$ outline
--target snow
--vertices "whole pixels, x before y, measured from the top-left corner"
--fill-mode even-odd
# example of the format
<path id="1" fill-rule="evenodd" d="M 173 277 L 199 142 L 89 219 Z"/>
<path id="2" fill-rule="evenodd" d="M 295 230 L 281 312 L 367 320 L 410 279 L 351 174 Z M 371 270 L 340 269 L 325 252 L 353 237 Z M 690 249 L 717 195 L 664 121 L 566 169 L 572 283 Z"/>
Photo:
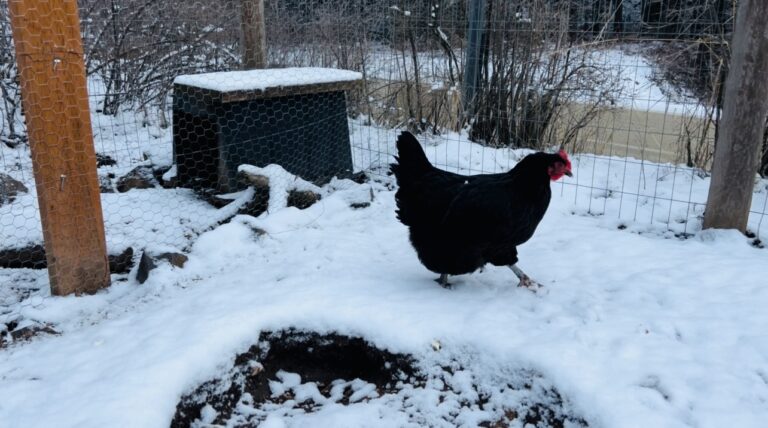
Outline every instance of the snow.
<path id="1" fill-rule="evenodd" d="M 190 260 L 182 270 L 163 263 L 139 286 L 135 274 L 113 276 L 113 286 L 93 296 L 51 297 L 45 270 L 0 269 L 0 326 L 15 320 L 21 326 L 51 324 L 61 335 L 44 335 L 0 350 L 0 425 L 31 427 L 168 427 L 180 396 L 210 378 L 226 373 L 236 355 L 248 349 L 263 331 L 292 327 L 362 336 L 383 349 L 415 355 L 427 371 L 460 360 L 463 368 L 444 378 L 433 373 L 424 389 L 407 388 L 395 395 L 377 395 L 365 381 L 342 380 L 316 413 L 294 412 L 286 406 L 270 409 L 261 427 L 333 426 L 337 427 L 474 426 L 505 405 L 512 406 L 531 398 L 500 387 L 529 371 L 541 374 L 543 385 L 557 387 L 572 411 L 596 427 L 763 427 L 768 416 L 768 325 L 765 250 L 754 248 L 745 237 L 732 231 L 701 231 L 701 220 L 710 180 L 704 173 L 678 165 L 635 159 L 615 151 L 612 156 L 572 155 L 575 177 L 553 184 L 553 201 L 534 238 L 520 248 L 521 267 L 545 287 L 536 294 L 518 288 L 509 269 L 491 267 L 474 274 L 452 278 L 453 291 L 436 286 L 411 249 L 405 228 L 395 220 L 393 182 L 384 173 L 393 156 L 397 131 L 365 125 L 362 119 L 350 121 L 355 169 L 369 171 L 377 180 L 364 185 L 337 179 L 320 188 L 295 177 L 277 165 L 242 168 L 271 178 L 270 211 L 256 219 L 241 215 L 218 227 L 254 195 L 252 189 L 230 195 L 234 202 L 216 210 L 188 190 L 155 188 L 101 195 L 110 254 L 129 246 L 188 250 Z M 172 166 L 170 130 L 143 124 L 136 114 L 102 115 L 92 106 L 97 151 L 111 155 L 119 165 L 99 168 L 99 174 L 121 176 L 137 165 Z M 4 171 L 31 189 L 0 209 L 0 247 L 42 243 L 29 149 L 0 147 Z M 623 84 L 621 106 L 680 113 L 691 105 L 686 97 L 670 98 L 651 78 L 654 69 L 637 54 L 608 50 L 596 63 L 616 65 Z M 433 138 L 423 137 L 430 160 L 443 168 L 462 173 L 496 172 L 511 168 L 527 151 L 485 148 L 468 142 L 465 135 L 447 134 Z M 748 228 L 768 241 L 764 220 L 768 198 L 768 181 L 756 179 Z M 321 402 L 314 386 L 284 371 L 274 382 L 274 392 L 291 389 L 300 397 Z M 295 189 L 320 192 L 322 200 L 305 210 L 285 206 L 285 190 Z M 232 90 L 248 85 L 286 84 L 289 78 L 313 83 L 326 72 L 268 80 L 234 80 L 217 87 Z M 491 410 L 461 407 L 480 390 L 490 393 Z M 373 62 L 382 76 L 400 72 L 387 62 L 390 50 Z M 355 389 L 353 404 L 339 404 L 344 387 Z M 215 420 L 215 409 L 208 407 L 201 414 L 202 425 Z M 366 209 L 351 209 L 350 204 L 370 203 Z M 433 60 L 433 76 L 443 69 Z"/>
<path id="2" fill-rule="evenodd" d="M 320 393 L 315 383 L 298 384 L 288 388 L 275 385 L 282 394 L 290 390 L 295 398 L 278 404 L 270 403 L 259 409 L 252 407 L 252 399 L 249 395 L 237 405 L 238 418 L 237 422 L 252 427 L 253 416 L 268 423 L 279 423 L 283 426 L 348 426 L 415 427 L 424 426 L 424 420 L 418 420 L 417 409 L 423 413 L 441 413 L 443 418 L 456 420 L 457 424 L 440 423 L 438 419 L 427 421 L 432 426 L 473 426 L 492 417 L 491 412 L 474 409 L 470 411 L 460 412 L 461 404 L 459 400 L 476 400 L 477 396 L 447 389 L 445 394 L 437 391 L 444 386 L 436 379 L 430 379 L 434 384 L 426 388 L 415 388 L 406 384 L 396 393 L 379 394 L 376 390 L 376 385 L 357 379 L 351 381 L 336 380 L 331 390 L 331 395 L 327 398 Z M 310 413 L 295 407 L 308 400 L 319 406 Z M 504 390 L 508 405 L 517 400 L 510 388 Z M 347 387 L 353 394 L 348 398 L 349 404 L 343 406 L 340 402 Z M 459 413 L 458 417 L 452 418 L 451 413 Z"/>
<path id="3" fill-rule="evenodd" d="M 280 382 L 283 387 L 283 392 L 287 389 L 294 388 L 301 384 L 301 379 L 300 375 L 293 373 L 286 372 L 281 370 L 276 375 L 280 381 Z"/>
<path id="4" fill-rule="evenodd" d="M 172 167 L 162 175 L 162 179 L 165 181 L 169 181 L 177 176 L 177 165 L 173 164 L 175 165 L 170 166 Z"/>
<path id="5" fill-rule="evenodd" d="M 593 45 L 588 48 L 572 48 L 573 59 L 580 61 L 583 54 L 585 64 L 600 71 L 600 79 L 596 82 L 577 82 L 575 101 L 593 102 L 599 93 L 608 92 L 615 100 L 615 106 L 638 111 L 648 111 L 687 116 L 703 116 L 704 108 L 697 99 L 688 93 L 678 93 L 679 89 L 659 78 L 661 70 L 647 55 L 647 45 L 624 43 L 616 46 Z M 376 79 L 383 82 L 404 81 L 407 76 L 414 77 L 414 65 L 410 59 L 403 61 L 401 53 L 387 46 L 374 44 L 368 49 L 365 58 L 361 59 L 361 67 L 365 67 L 365 75 L 376 84 Z M 434 90 L 450 87 L 448 57 L 440 50 L 417 52 L 420 79 Z M 313 65 L 318 60 L 303 50 L 293 51 L 280 51 L 279 61 L 297 66 Z M 438 37 L 447 40 L 443 31 L 438 27 Z M 456 54 L 461 63 L 463 52 L 457 49 Z M 542 74 L 546 64 L 540 64 L 537 71 Z M 393 11 L 403 12 L 396 6 L 390 6 Z M 232 85 L 237 86 L 239 82 L 233 81 Z"/>
<path id="6" fill-rule="evenodd" d="M 256 90 L 265 90 L 269 88 L 274 88 L 303 85 L 355 81 L 362 79 L 362 74 L 357 72 L 328 68 L 305 67 L 283 68 L 206 73 L 191 75 L 182 75 L 174 78 L 174 84 L 190 86 L 221 92 Z"/>
<path id="7" fill-rule="evenodd" d="M 191 238 L 214 225 L 229 213 L 215 209 L 186 189 L 175 189 L 171 191 L 159 188 L 132 190 L 126 193 L 101 193 L 101 202 L 105 224 L 109 254 L 118 254 L 130 246 L 136 250 L 150 246 L 162 246 L 181 250 L 189 244 Z M 111 174 L 119 178 L 138 166 L 171 167 L 163 176 L 164 181 L 170 179 L 176 172 L 176 167 L 172 165 L 172 129 L 143 124 L 139 114 L 122 112 L 115 116 L 99 114 L 100 105 L 97 97 L 91 97 L 92 124 L 96 152 L 109 155 L 118 165 L 99 167 L 98 172 L 101 179 Z M 0 167 L 4 167 L 4 172 L 23 183 L 30 191 L 18 196 L 15 203 L 0 206 L 0 249 L 17 248 L 42 244 L 43 233 L 29 147 L 24 144 L 13 150 L 0 143 Z M 92 78 L 88 81 L 90 93 L 98 93 L 104 90 L 98 79 Z M 243 203 L 238 202 L 228 206 L 229 210 L 235 209 Z"/>
<path id="8" fill-rule="evenodd" d="M 700 116 L 704 113 L 703 107 L 697 99 L 690 94 L 685 93 L 679 94 L 672 85 L 658 78 L 660 71 L 642 52 L 640 45 L 630 45 L 621 47 L 594 51 L 588 53 L 588 64 L 603 70 L 611 71 L 612 76 L 600 90 L 608 90 L 616 94 L 616 102 L 619 106 L 637 111 L 647 111 L 679 115 L 687 117 Z"/>
<path id="9" fill-rule="evenodd" d="M 123 194 L 115 193 L 102 193 L 101 197 L 109 254 L 119 254 L 128 247 L 142 248 L 148 245 L 169 246 L 178 249 L 184 248 L 189 242 L 189 237 L 194 236 L 214 225 L 227 216 L 228 212 L 217 210 L 201 200 L 190 189 L 154 189 L 132 190 Z M 0 248 L 21 248 L 42 243 L 43 236 L 36 194 L 31 192 L 20 196 L 15 204 L 11 204 L 0 207 L 0 219 L 3 223 L 0 229 Z M 228 210 L 236 209 L 248 200 L 248 195 L 244 195 L 239 202 L 228 205 Z"/>
<path id="10" fill-rule="evenodd" d="M 238 172 L 242 172 L 254 176 L 262 176 L 268 178 L 269 186 L 269 195 L 268 210 L 272 211 L 281 209 L 287 207 L 288 191 L 292 190 L 305 191 L 311 191 L 320 194 L 323 190 L 317 186 L 290 173 L 279 165 L 273 164 L 268 165 L 264 168 L 246 164 L 238 166 Z"/>
<path id="11" fill-rule="evenodd" d="M 406 389 L 398 395 L 379 396 L 358 381 L 359 401 L 346 406 L 330 400 L 313 413 L 292 413 L 280 406 L 267 416 L 262 426 L 473 426 L 489 417 L 489 410 L 459 406 L 480 388 L 490 391 L 493 405 L 516 404 L 526 397 L 498 386 L 514 380 L 520 371 L 534 371 L 563 394 L 571 410 L 594 426 L 617 427 L 762 427 L 768 415 L 768 325 L 765 250 L 754 248 L 744 236 L 732 231 L 700 231 L 696 216 L 665 200 L 677 198 L 676 184 L 695 195 L 705 190 L 709 180 L 670 165 L 642 164 L 644 180 L 626 182 L 623 199 L 593 194 L 579 183 L 614 185 L 614 179 L 641 165 L 607 157 L 573 156 L 575 178 L 553 185 L 553 201 L 533 240 L 520 247 L 520 267 L 545 286 L 538 294 L 516 287 L 511 271 L 490 266 L 482 272 L 452 278 L 454 290 L 441 289 L 419 262 L 409 244 L 406 229 L 395 219 L 394 192 L 386 175 L 365 185 L 338 179 L 321 188 L 323 199 L 305 211 L 290 207 L 272 210 L 258 218 L 237 215 L 230 223 L 202 232 L 191 246 L 188 263 L 182 270 L 163 263 L 142 286 L 136 283 L 133 272 L 94 296 L 55 298 L 35 289 L 6 316 L 54 325 L 61 335 L 41 337 L 0 350 L 0 419 L 9 426 L 40 427 L 109 426 L 168 427 L 180 396 L 231 366 L 234 357 L 258 340 L 260 331 L 291 327 L 361 336 L 382 348 L 415 355 L 427 369 L 460 360 L 463 368 L 448 378 L 432 378 L 422 390 Z M 515 163 L 524 152 L 483 148 L 451 136 L 426 148 L 430 159 L 457 171 L 503 169 Z M 318 398 L 312 385 L 285 371 L 275 382 L 276 388 L 293 388 L 301 398 Z M 654 218 L 667 215 L 688 221 L 689 240 L 676 238 Z M 355 151 L 355 159 L 375 168 L 387 161 L 387 147 L 379 147 L 380 158 L 372 151 Z M 24 270 L 4 270 L 0 275 L 23 287 Z M 283 177 L 284 189 L 297 180 L 273 166 L 260 171 Z M 355 144 L 379 131 L 355 127 Z M 354 202 L 370 202 L 368 209 L 350 209 Z M 208 408 L 202 416 L 205 422 L 216 416 Z"/>
<path id="12" fill-rule="evenodd" d="M 201 411 L 201 415 L 200 419 L 202 423 L 209 424 L 213 423 L 217 415 L 217 411 L 210 405 L 205 405 Z"/>

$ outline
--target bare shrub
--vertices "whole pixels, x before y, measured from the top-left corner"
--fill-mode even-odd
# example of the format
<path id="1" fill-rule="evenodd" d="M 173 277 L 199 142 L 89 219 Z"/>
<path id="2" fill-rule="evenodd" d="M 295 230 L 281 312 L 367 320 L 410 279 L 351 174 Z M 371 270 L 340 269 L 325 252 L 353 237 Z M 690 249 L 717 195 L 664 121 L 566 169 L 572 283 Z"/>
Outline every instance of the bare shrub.
<path id="1" fill-rule="evenodd" d="M 80 10 L 87 72 L 100 82 L 101 109 L 104 114 L 115 115 L 123 108 L 145 111 L 156 107 L 161 113 L 160 118 L 161 126 L 168 126 L 168 121 L 164 114 L 172 80 L 178 74 L 236 68 L 240 62 L 239 47 L 239 10 L 237 2 L 229 1 L 200 0 L 193 2 L 174 2 L 172 6 L 162 0 L 80 0 Z"/>
<path id="2" fill-rule="evenodd" d="M 576 143 L 579 130 L 586 126 L 603 106 L 610 103 L 611 95 L 605 82 L 610 79 L 606 71 L 593 65 L 590 60 L 590 45 L 574 45 L 568 34 L 569 18 L 567 5 L 559 6 L 544 0 L 520 2 L 490 1 L 487 12 L 491 26 L 487 32 L 481 64 L 481 82 L 474 103 L 476 107 L 471 124 L 471 138 L 493 146 L 503 146 L 541 148 L 553 145 L 567 145 Z M 564 122 L 568 129 L 558 129 L 553 126 L 562 112 L 561 107 L 570 103 L 584 104 L 588 107 L 580 110 L 581 116 Z M 604 88 L 597 91 L 593 88 Z"/>

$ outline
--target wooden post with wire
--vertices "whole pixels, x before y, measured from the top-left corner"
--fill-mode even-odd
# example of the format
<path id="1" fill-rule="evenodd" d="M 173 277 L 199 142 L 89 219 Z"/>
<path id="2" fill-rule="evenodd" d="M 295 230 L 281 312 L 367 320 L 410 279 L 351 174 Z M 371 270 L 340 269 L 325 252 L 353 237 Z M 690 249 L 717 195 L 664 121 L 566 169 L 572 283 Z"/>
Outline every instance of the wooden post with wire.
<path id="1" fill-rule="evenodd" d="M 9 0 L 10 16 L 22 91 L 22 99 L 28 132 L 52 294 L 59 295 L 91 293 L 110 284 L 110 278 L 91 124 L 78 11 L 76 0 Z"/>
<path id="2" fill-rule="evenodd" d="M 241 23 L 243 54 L 243 69 L 259 69 L 266 68 L 267 62 L 267 54 L 264 15 L 264 0 L 242 0 Z"/>
<path id="3" fill-rule="evenodd" d="M 721 131 L 717 142 L 712 172 L 712 176 L 703 224 L 703 228 L 731 228 L 746 232 L 760 150 L 768 108 L 768 20 L 768 3 L 764 0 L 739 0 L 731 46 L 731 61 L 725 87 Z"/>

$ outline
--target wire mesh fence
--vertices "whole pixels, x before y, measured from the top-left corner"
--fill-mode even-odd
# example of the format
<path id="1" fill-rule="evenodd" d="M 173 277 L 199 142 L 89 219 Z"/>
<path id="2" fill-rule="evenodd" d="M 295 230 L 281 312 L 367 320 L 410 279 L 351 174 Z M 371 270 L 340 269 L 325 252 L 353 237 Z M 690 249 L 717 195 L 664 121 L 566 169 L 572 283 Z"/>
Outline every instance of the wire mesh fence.
<path id="1" fill-rule="evenodd" d="M 599 216 L 616 227 L 683 237 L 700 229 L 708 186 L 708 176 L 718 124 L 734 3 L 727 1 L 614 1 L 608 0 L 434 1 L 310 0 L 266 1 L 264 6 L 268 70 L 241 72 L 241 1 L 81 0 L 78 5 L 99 195 L 111 272 L 126 272 L 145 251 L 156 254 L 186 251 L 198 235 L 237 214 L 261 215 L 269 204 L 302 206 L 323 194 L 322 186 L 334 177 L 355 178 L 357 172 L 385 181 L 397 134 L 404 128 L 416 132 L 436 166 L 464 173 L 499 172 L 510 168 L 529 150 L 551 150 L 561 146 L 574 155 L 575 177 L 555 185 L 556 202 L 571 205 L 574 214 Z M 0 134 L 0 260 L 0 280 L 15 286 L 44 275 L 46 232 L 41 222 L 40 186 L 29 141 L 33 110 L 56 108 L 56 99 L 42 95 L 36 109 L 22 107 L 20 77 L 25 71 L 14 47 L 8 2 L 0 3 L 0 77 L 2 130 Z M 766 181 L 756 181 L 750 221 L 750 232 L 765 236 Z M 80 151 L 61 150 L 55 153 L 65 164 Z"/>

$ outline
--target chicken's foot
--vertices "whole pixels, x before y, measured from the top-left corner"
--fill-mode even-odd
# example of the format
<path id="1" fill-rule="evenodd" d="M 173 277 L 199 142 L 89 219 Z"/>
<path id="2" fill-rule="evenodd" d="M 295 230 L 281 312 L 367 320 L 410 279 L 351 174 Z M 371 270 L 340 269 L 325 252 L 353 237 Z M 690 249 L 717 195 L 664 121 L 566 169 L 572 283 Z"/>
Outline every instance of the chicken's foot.
<path id="1" fill-rule="evenodd" d="M 519 268 L 515 265 L 510 265 L 509 267 L 518 278 L 519 282 L 518 286 L 527 288 L 533 290 L 543 287 L 540 284 L 533 280 Z"/>
<path id="2" fill-rule="evenodd" d="M 442 273 L 439 278 L 438 278 L 434 280 L 444 288 L 448 289 L 452 286 L 448 283 L 448 274 Z"/>

